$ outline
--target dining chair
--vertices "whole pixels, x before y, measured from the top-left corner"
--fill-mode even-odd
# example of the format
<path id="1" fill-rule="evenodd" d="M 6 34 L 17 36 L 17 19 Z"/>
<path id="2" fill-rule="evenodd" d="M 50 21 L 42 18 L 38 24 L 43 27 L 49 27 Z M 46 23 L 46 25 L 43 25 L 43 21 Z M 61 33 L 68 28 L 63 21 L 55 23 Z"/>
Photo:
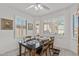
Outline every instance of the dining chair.
<path id="1" fill-rule="evenodd" d="M 24 55 L 28 54 L 31 55 L 31 50 L 30 50 L 26 48 L 25 47 Z M 26 36 L 25 38 L 25 42 L 26 41 L 30 40 L 32 36 Z"/>
<path id="2" fill-rule="evenodd" d="M 41 55 L 44 55 L 44 53 L 47 57 L 48 53 L 49 45 L 49 41 L 47 41 L 43 43 L 43 47 L 41 53 Z"/>
<path id="3" fill-rule="evenodd" d="M 35 56 L 41 56 L 46 55 L 47 57 L 48 53 L 49 45 L 49 41 L 45 41 L 44 43 L 43 41 L 42 47 L 37 51 L 32 51 L 34 55 L 35 53 Z"/>
<path id="4" fill-rule="evenodd" d="M 49 44 L 49 52 L 51 56 L 53 52 L 53 47 L 54 41 L 54 37 L 50 37 Z"/>

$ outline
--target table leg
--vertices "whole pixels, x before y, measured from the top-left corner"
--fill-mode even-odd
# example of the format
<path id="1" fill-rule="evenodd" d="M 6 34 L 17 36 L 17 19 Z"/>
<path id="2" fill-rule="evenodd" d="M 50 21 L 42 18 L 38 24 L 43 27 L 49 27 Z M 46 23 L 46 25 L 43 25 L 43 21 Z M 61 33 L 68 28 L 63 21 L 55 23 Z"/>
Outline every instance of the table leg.
<path id="1" fill-rule="evenodd" d="M 28 53 L 29 51 L 29 56 L 31 56 L 31 50 L 29 48 Z"/>
<path id="2" fill-rule="evenodd" d="M 21 56 L 21 44 L 19 44 L 19 56 Z"/>

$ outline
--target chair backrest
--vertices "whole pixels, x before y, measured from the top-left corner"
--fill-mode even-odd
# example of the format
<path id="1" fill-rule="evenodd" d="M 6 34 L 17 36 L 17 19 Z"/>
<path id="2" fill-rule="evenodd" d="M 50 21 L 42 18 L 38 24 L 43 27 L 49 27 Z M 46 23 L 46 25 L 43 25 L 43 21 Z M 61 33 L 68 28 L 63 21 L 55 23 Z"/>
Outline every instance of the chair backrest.
<path id="1" fill-rule="evenodd" d="M 54 40 L 55 37 L 50 37 L 51 40 Z"/>
<path id="2" fill-rule="evenodd" d="M 24 38 L 25 42 L 30 40 L 31 38 L 31 36 L 27 36 Z"/>
<path id="3" fill-rule="evenodd" d="M 31 36 L 27 36 L 24 38 L 30 38 L 31 40 Z"/>
<path id="4" fill-rule="evenodd" d="M 49 43 L 52 44 L 54 43 L 54 37 L 50 37 L 51 41 L 50 39 Z"/>
<path id="5" fill-rule="evenodd" d="M 43 50 L 47 50 L 49 47 L 49 41 L 45 41 L 43 44 Z"/>

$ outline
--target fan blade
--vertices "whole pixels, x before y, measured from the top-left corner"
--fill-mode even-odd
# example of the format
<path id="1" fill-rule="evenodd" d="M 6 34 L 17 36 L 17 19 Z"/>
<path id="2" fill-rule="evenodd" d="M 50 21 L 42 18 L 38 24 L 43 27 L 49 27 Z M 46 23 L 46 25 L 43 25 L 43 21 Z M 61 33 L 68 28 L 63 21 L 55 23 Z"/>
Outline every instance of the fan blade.
<path id="1" fill-rule="evenodd" d="M 41 5 L 42 7 L 49 10 L 50 9 L 46 6 L 42 4 Z"/>
<path id="2" fill-rule="evenodd" d="M 33 5 L 28 6 L 26 9 L 29 9 L 35 6 Z"/>

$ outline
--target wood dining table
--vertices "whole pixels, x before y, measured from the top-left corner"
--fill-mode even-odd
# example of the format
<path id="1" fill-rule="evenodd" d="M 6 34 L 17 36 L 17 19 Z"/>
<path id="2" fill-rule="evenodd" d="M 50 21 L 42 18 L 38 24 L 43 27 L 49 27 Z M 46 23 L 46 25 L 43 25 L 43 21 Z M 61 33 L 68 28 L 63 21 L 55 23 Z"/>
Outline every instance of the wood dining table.
<path id="1" fill-rule="evenodd" d="M 42 48 L 42 41 L 36 40 L 38 39 L 33 38 L 33 39 L 25 41 L 22 40 L 18 42 L 19 44 L 19 56 L 23 55 L 22 54 L 21 51 L 22 53 L 22 47 L 24 47 L 28 49 L 29 51 L 30 49 L 30 55 L 35 56 L 35 53 L 38 52 L 38 53 L 41 52 Z"/>

